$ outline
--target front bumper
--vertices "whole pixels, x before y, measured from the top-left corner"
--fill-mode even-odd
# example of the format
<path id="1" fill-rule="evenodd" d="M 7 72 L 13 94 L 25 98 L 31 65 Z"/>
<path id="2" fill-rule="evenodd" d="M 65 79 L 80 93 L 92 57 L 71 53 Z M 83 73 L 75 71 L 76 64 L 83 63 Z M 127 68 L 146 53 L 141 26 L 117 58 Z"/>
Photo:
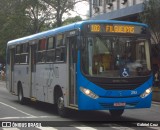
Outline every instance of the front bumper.
<path id="1" fill-rule="evenodd" d="M 150 93 L 147 97 L 143 98 L 137 96 L 137 97 L 118 98 L 110 98 L 100 97 L 96 99 L 93 99 L 87 96 L 82 93 L 80 95 L 78 107 L 79 107 L 79 110 L 101 110 L 118 109 L 127 109 L 144 108 L 149 108 L 151 107 L 152 93 Z M 114 106 L 114 103 L 125 103 L 125 106 Z"/>

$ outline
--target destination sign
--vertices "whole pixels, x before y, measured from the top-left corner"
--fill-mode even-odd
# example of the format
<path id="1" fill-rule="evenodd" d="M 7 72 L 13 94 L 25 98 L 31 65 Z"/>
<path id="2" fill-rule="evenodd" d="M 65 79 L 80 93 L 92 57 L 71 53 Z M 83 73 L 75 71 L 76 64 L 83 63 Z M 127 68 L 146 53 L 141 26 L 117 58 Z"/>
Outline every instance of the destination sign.
<path id="1" fill-rule="evenodd" d="M 106 25 L 106 32 L 119 33 L 134 33 L 135 31 L 135 27 L 134 26 L 126 25 Z"/>
<path id="2" fill-rule="evenodd" d="M 130 25 L 124 24 L 125 25 L 121 24 L 89 24 L 88 27 L 89 30 L 88 31 L 92 33 L 102 33 L 100 32 L 107 33 L 119 33 L 128 34 L 126 33 L 131 34 L 142 34 L 146 33 L 146 31 L 145 27 L 141 26 L 134 25 Z"/>

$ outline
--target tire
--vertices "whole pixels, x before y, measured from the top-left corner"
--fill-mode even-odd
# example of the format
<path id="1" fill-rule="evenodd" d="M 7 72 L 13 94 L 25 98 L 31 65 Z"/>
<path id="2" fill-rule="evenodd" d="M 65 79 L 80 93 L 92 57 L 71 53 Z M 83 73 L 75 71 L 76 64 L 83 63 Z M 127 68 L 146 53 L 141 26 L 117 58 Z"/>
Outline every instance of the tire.
<path id="1" fill-rule="evenodd" d="M 67 117 L 67 109 L 68 108 L 64 107 L 64 100 L 63 96 L 59 96 L 58 98 L 57 96 L 57 108 L 58 114 L 62 117 Z"/>
<path id="2" fill-rule="evenodd" d="M 18 90 L 18 100 L 20 104 L 25 104 L 25 99 L 23 95 L 23 91 L 22 87 L 19 87 Z"/>
<path id="3" fill-rule="evenodd" d="M 109 111 L 111 115 L 111 116 L 115 117 L 119 117 L 122 116 L 122 115 L 124 111 L 124 109 L 120 109 L 122 110 L 109 110 Z"/>

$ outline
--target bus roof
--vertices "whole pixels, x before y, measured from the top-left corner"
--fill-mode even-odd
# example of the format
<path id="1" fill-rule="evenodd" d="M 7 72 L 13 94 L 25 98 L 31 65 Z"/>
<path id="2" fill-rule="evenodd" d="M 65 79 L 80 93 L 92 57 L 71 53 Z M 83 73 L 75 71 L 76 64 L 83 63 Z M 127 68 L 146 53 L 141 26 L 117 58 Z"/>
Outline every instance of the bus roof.
<path id="1" fill-rule="evenodd" d="M 121 24 L 129 24 L 133 25 L 146 26 L 147 28 L 147 25 L 142 23 L 134 22 L 121 21 L 111 20 L 88 20 L 86 21 L 82 21 L 71 24 L 64 26 L 53 29 L 46 31 L 35 34 L 28 36 L 24 37 L 9 41 L 7 44 L 8 46 L 16 44 L 25 43 L 33 40 L 40 39 L 46 37 L 52 36 L 57 34 L 69 31 L 77 29 L 81 29 L 83 24 L 90 23 L 106 23 Z"/>

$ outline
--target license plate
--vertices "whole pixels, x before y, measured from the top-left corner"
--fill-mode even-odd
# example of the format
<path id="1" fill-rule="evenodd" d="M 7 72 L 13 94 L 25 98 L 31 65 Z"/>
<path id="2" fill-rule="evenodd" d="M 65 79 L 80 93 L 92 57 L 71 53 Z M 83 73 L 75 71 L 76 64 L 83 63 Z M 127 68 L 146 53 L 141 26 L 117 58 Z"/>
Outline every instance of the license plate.
<path id="1" fill-rule="evenodd" d="M 124 106 L 127 104 L 125 103 L 114 103 L 114 105 L 115 107 Z"/>

